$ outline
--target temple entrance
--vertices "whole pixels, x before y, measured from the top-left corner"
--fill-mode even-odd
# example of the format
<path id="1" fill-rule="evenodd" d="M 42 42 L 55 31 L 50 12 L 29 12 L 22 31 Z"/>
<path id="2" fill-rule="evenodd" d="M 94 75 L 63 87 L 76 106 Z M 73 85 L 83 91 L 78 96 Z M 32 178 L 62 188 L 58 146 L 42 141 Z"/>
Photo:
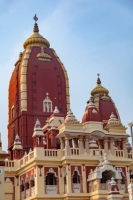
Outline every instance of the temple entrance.
<path id="1" fill-rule="evenodd" d="M 106 183 L 108 180 L 111 181 L 111 178 L 114 177 L 115 179 L 115 172 L 114 172 L 110 170 L 107 170 L 103 172 L 102 175 L 101 183 Z"/>

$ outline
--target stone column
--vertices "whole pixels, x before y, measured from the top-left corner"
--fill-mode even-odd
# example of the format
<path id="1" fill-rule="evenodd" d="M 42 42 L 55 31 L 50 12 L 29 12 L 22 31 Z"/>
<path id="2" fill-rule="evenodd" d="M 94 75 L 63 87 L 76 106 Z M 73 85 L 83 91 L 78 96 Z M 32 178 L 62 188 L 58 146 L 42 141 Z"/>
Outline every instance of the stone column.
<path id="1" fill-rule="evenodd" d="M 89 136 L 85 136 L 85 145 L 86 153 L 89 154 L 90 153 L 89 144 Z"/>
<path id="2" fill-rule="evenodd" d="M 67 187 L 67 192 L 68 194 L 72 193 L 72 189 L 71 178 L 71 173 L 70 166 L 69 163 L 66 167 L 66 175 L 67 173 L 66 177 Z"/>
<path id="3" fill-rule="evenodd" d="M 98 145 L 99 149 L 102 149 L 103 140 L 98 140 Z"/>
<path id="4" fill-rule="evenodd" d="M 70 156 L 71 154 L 69 143 L 69 137 L 70 135 L 69 134 L 65 134 L 65 154 L 66 156 Z"/>
<path id="5" fill-rule="evenodd" d="M 80 154 L 84 154 L 83 139 L 83 136 L 81 134 L 79 137 L 79 148 Z"/>
<path id="6" fill-rule="evenodd" d="M 104 149 L 106 154 L 108 155 L 109 151 L 108 153 L 108 138 L 104 138 Z"/>
<path id="7" fill-rule="evenodd" d="M 65 142 L 64 137 L 59 138 L 60 140 L 60 148 L 62 151 L 65 147 Z"/>
<path id="8" fill-rule="evenodd" d="M 73 186 L 73 176 L 71 176 L 71 189 L 72 193 L 74 193 Z"/>
<path id="9" fill-rule="evenodd" d="M 56 131 L 52 129 L 51 130 L 51 147 L 52 149 L 56 149 Z"/>
<path id="10" fill-rule="evenodd" d="M 100 179 L 96 179 L 97 183 L 97 190 L 100 190 Z"/>
<path id="11" fill-rule="evenodd" d="M 38 165 L 37 167 L 36 165 L 36 169 L 35 184 L 35 195 L 38 194 L 44 194 L 45 193 L 44 180 L 44 169 L 43 165 Z"/>
<path id="12" fill-rule="evenodd" d="M 78 138 L 74 138 L 73 141 L 74 139 L 74 148 L 78 148 Z"/>
<path id="13" fill-rule="evenodd" d="M 127 187 L 129 185 L 130 181 L 130 175 L 129 166 L 127 166 L 126 169 L 126 177 Z"/>
<path id="14" fill-rule="evenodd" d="M 121 180 L 119 178 L 116 182 L 118 186 L 119 190 L 121 190 Z"/>
<path id="15" fill-rule="evenodd" d="M 128 155 L 126 145 L 126 138 L 123 138 L 122 141 L 122 148 L 124 151 L 124 157 L 127 158 L 128 158 Z"/>
<path id="16" fill-rule="evenodd" d="M 111 154 L 115 156 L 115 152 L 113 143 L 114 141 L 114 139 L 112 138 L 110 138 L 110 146 Z"/>
<path id="17" fill-rule="evenodd" d="M 88 184 L 86 180 L 87 180 L 86 176 L 85 165 L 82 165 L 82 180 L 83 188 L 82 186 L 83 190 L 83 193 L 87 193 L 88 187 L 87 189 L 88 185 Z"/>

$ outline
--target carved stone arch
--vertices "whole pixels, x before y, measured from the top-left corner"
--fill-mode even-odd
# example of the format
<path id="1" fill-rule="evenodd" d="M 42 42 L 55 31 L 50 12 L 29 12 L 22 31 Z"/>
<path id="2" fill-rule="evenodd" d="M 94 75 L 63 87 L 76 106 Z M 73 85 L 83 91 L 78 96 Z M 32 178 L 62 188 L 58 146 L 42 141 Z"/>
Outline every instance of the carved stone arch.
<path id="1" fill-rule="evenodd" d="M 81 175 L 80 174 L 77 166 L 74 167 L 76 168 L 74 168 L 72 176 L 74 175 L 74 172 L 77 172 L 80 177 Z"/>
<path id="2" fill-rule="evenodd" d="M 97 130 L 93 130 L 90 135 L 90 137 L 96 140 L 103 139 L 101 138 L 105 137 L 106 134 L 104 133 L 107 131 L 100 131 L 96 129 Z"/>
<path id="3" fill-rule="evenodd" d="M 96 177 L 101 179 L 102 177 L 102 173 L 106 171 L 112 171 L 114 175 L 114 178 L 117 179 L 122 179 L 122 177 L 120 173 L 115 169 L 111 166 L 109 165 L 104 166 L 99 172 L 99 175 L 96 175 L 98 176 Z"/>
<path id="4" fill-rule="evenodd" d="M 45 179 L 46 185 L 57 185 L 58 181 L 58 177 L 56 173 L 53 168 L 50 168 L 48 172 L 46 174 Z"/>
<path id="5" fill-rule="evenodd" d="M 48 172 L 46 173 L 46 177 L 48 173 L 52 173 L 56 176 L 54 177 L 58 177 L 56 174 L 56 173 L 53 168 L 50 168 Z"/>

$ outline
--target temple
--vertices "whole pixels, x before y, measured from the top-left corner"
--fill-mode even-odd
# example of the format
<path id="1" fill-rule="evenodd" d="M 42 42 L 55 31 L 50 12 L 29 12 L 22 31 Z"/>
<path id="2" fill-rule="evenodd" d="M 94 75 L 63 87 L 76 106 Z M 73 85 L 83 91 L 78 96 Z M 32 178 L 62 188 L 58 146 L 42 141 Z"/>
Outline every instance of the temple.
<path id="1" fill-rule="evenodd" d="M 109 94 L 109 90 L 102 86 L 99 74 L 97 79 L 96 86 L 90 93 L 85 110 L 80 123 L 70 108 L 69 91 L 69 82 L 67 72 L 63 64 L 54 49 L 50 48 L 50 44 L 44 37 L 40 35 L 36 15 L 34 18 L 35 21 L 33 33 L 24 43 L 24 51 L 20 53 L 10 80 L 9 86 L 8 117 L 8 153 L 2 150 L 2 142 L 0 136 L 0 200 L 56 200 L 76 200 L 80 199 L 85 200 L 128 200 L 133 198 L 133 180 L 130 184 L 130 179 L 133 178 L 133 152 L 128 139 L 129 135 L 126 132 L 126 127 L 122 124 L 119 113 L 115 104 Z"/>

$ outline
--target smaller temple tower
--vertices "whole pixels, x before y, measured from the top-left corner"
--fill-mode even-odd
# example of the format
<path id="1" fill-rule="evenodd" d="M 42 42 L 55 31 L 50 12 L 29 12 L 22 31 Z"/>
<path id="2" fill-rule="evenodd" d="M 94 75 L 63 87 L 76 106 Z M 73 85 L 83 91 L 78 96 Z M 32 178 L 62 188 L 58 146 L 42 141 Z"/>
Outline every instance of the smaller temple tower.
<path id="1" fill-rule="evenodd" d="M 113 177 L 112 176 L 111 180 L 108 193 L 110 195 L 107 196 L 107 200 L 122 200 L 122 196 L 120 194 L 119 189 Z"/>

